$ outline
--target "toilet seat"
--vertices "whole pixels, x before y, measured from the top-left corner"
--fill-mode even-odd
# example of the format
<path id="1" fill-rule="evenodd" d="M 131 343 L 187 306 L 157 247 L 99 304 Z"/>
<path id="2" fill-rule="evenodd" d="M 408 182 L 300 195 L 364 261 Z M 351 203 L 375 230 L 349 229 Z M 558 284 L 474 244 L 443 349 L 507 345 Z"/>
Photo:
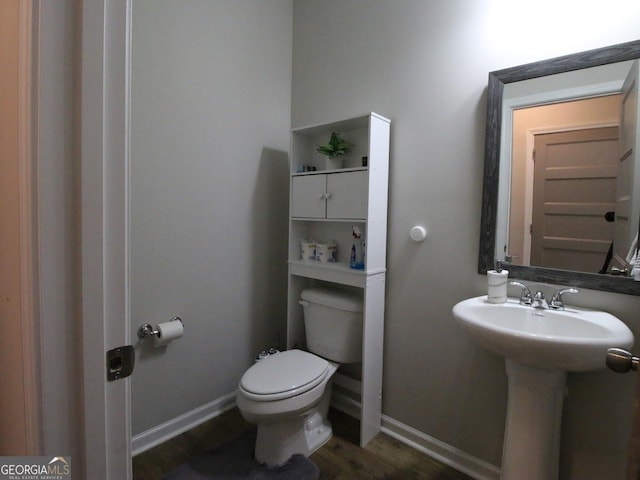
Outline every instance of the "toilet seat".
<path id="1" fill-rule="evenodd" d="M 262 402 L 269 402 L 288 398 L 305 393 L 322 383 L 331 369 L 329 362 L 322 358 L 310 353 L 295 349 L 286 351 L 273 355 L 249 368 L 243 376 L 240 382 L 240 388 L 247 399 Z"/>

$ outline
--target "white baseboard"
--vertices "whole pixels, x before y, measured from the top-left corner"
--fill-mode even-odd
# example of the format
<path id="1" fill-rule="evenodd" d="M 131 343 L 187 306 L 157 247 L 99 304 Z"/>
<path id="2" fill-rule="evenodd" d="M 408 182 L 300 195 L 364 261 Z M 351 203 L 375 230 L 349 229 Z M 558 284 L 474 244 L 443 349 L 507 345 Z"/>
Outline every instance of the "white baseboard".
<path id="1" fill-rule="evenodd" d="M 360 419 L 361 406 L 360 402 L 345 395 L 339 393 L 334 390 L 331 397 L 331 407 L 343 412 L 348 415 L 357 419 Z"/>
<path id="2" fill-rule="evenodd" d="M 500 468 L 470 455 L 454 447 L 423 433 L 388 416 L 382 414 L 382 432 L 419 451 L 478 480 L 500 480 Z M 331 406 L 355 418 L 359 418 L 360 408 L 359 402 L 333 391 Z"/>
<path id="3" fill-rule="evenodd" d="M 433 458 L 462 472 L 478 480 L 500 480 L 500 472 L 499 468 L 485 461 L 481 460 L 458 449 L 408 426 L 386 415 L 382 415 L 382 431 L 388 435 L 428 455 Z"/>
<path id="4" fill-rule="evenodd" d="M 224 396 L 148 430 L 132 437 L 131 446 L 133 457 L 168 440 L 197 426 L 235 407 L 236 405 L 236 392 L 234 391 Z"/>
<path id="5" fill-rule="evenodd" d="M 423 433 L 388 416 L 382 414 L 382 431 L 386 434 L 429 456 L 478 480 L 500 480 L 500 469 L 495 466 L 468 454 L 454 447 Z M 236 406 L 236 391 L 222 397 L 132 437 L 132 456 L 137 455 L 197 426 L 229 410 Z M 333 391 L 331 406 L 355 418 L 359 418 L 360 406 L 358 401 Z"/>

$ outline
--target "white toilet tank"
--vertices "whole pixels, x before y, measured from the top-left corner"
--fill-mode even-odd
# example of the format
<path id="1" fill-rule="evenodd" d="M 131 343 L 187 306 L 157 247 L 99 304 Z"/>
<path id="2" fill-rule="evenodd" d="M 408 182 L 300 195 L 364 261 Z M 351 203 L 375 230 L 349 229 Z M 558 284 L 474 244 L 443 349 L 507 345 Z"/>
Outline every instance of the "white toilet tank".
<path id="1" fill-rule="evenodd" d="M 315 288 L 302 291 L 300 302 L 303 306 L 307 346 L 308 350 L 324 358 L 340 363 L 355 363 L 361 361 L 362 349 L 362 336 L 363 304 L 362 297 L 356 294 L 344 291 L 325 288 Z"/>

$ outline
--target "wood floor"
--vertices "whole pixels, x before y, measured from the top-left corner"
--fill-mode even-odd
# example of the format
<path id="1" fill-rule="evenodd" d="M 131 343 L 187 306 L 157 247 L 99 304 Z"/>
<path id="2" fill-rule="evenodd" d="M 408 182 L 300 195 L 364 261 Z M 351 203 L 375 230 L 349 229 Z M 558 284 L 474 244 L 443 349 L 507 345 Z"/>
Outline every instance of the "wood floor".
<path id="1" fill-rule="evenodd" d="M 358 446 L 358 421 L 336 410 L 331 410 L 330 416 L 335 434 L 327 444 L 312 455 L 311 459 L 319 468 L 321 472 L 320 480 L 364 480 L 369 479 L 392 480 L 469 480 L 470 477 L 436 461 L 429 457 L 382 433 L 378 434 L 364 449 Z M 195 455 L 208 451 L 243 432 L 248 426 L 241 417 L 237 409 L 233 409 L 204 424 L 133 458 L 133 480 L 159 480 L 162 476 Z"/>

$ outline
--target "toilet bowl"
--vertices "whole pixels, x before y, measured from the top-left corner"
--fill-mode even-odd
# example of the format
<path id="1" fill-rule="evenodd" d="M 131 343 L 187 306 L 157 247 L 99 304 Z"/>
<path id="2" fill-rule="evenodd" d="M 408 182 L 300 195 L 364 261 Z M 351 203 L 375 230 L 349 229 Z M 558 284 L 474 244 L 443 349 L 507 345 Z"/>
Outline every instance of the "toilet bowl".
<path id="1" fill-rule="evenodd" d="M 306 337 L 310 352 L 294 349 L 272 355 L 250 367 L 241 378 L 236 399 L 238 408 L 246 421 L 258 427 L 254 456 L 258 462 L 271 466 L 283 464 L 294 454 L 299 453 L 308 456 L 327 442 L 332 436 L 331 425 L 327 418 L 331 393 L 331 378 L 340 364 L 361 361 L 362 300 L 360 296 L 338 290 L 322 289 L 309 289 L 302 292 L 300 302 L 304 308 L 304 314 Z"/>
<path id="2" fill-rule="evenodd" d="M 313 354 L 299 350 L 288 350 L 269 357 L 251 367 L 242 377 L 237 396 L 237 406 L 247 422 L 258 425 L 256 444 L 254 455 L 257 461 L 271 466 L 283 464 L 295 453 L 309 455 L 326 443 L 331 438 L 332 430 L 327 417 L 331 392 L 331 377 L 339 365 L 327 361 Z"/>

